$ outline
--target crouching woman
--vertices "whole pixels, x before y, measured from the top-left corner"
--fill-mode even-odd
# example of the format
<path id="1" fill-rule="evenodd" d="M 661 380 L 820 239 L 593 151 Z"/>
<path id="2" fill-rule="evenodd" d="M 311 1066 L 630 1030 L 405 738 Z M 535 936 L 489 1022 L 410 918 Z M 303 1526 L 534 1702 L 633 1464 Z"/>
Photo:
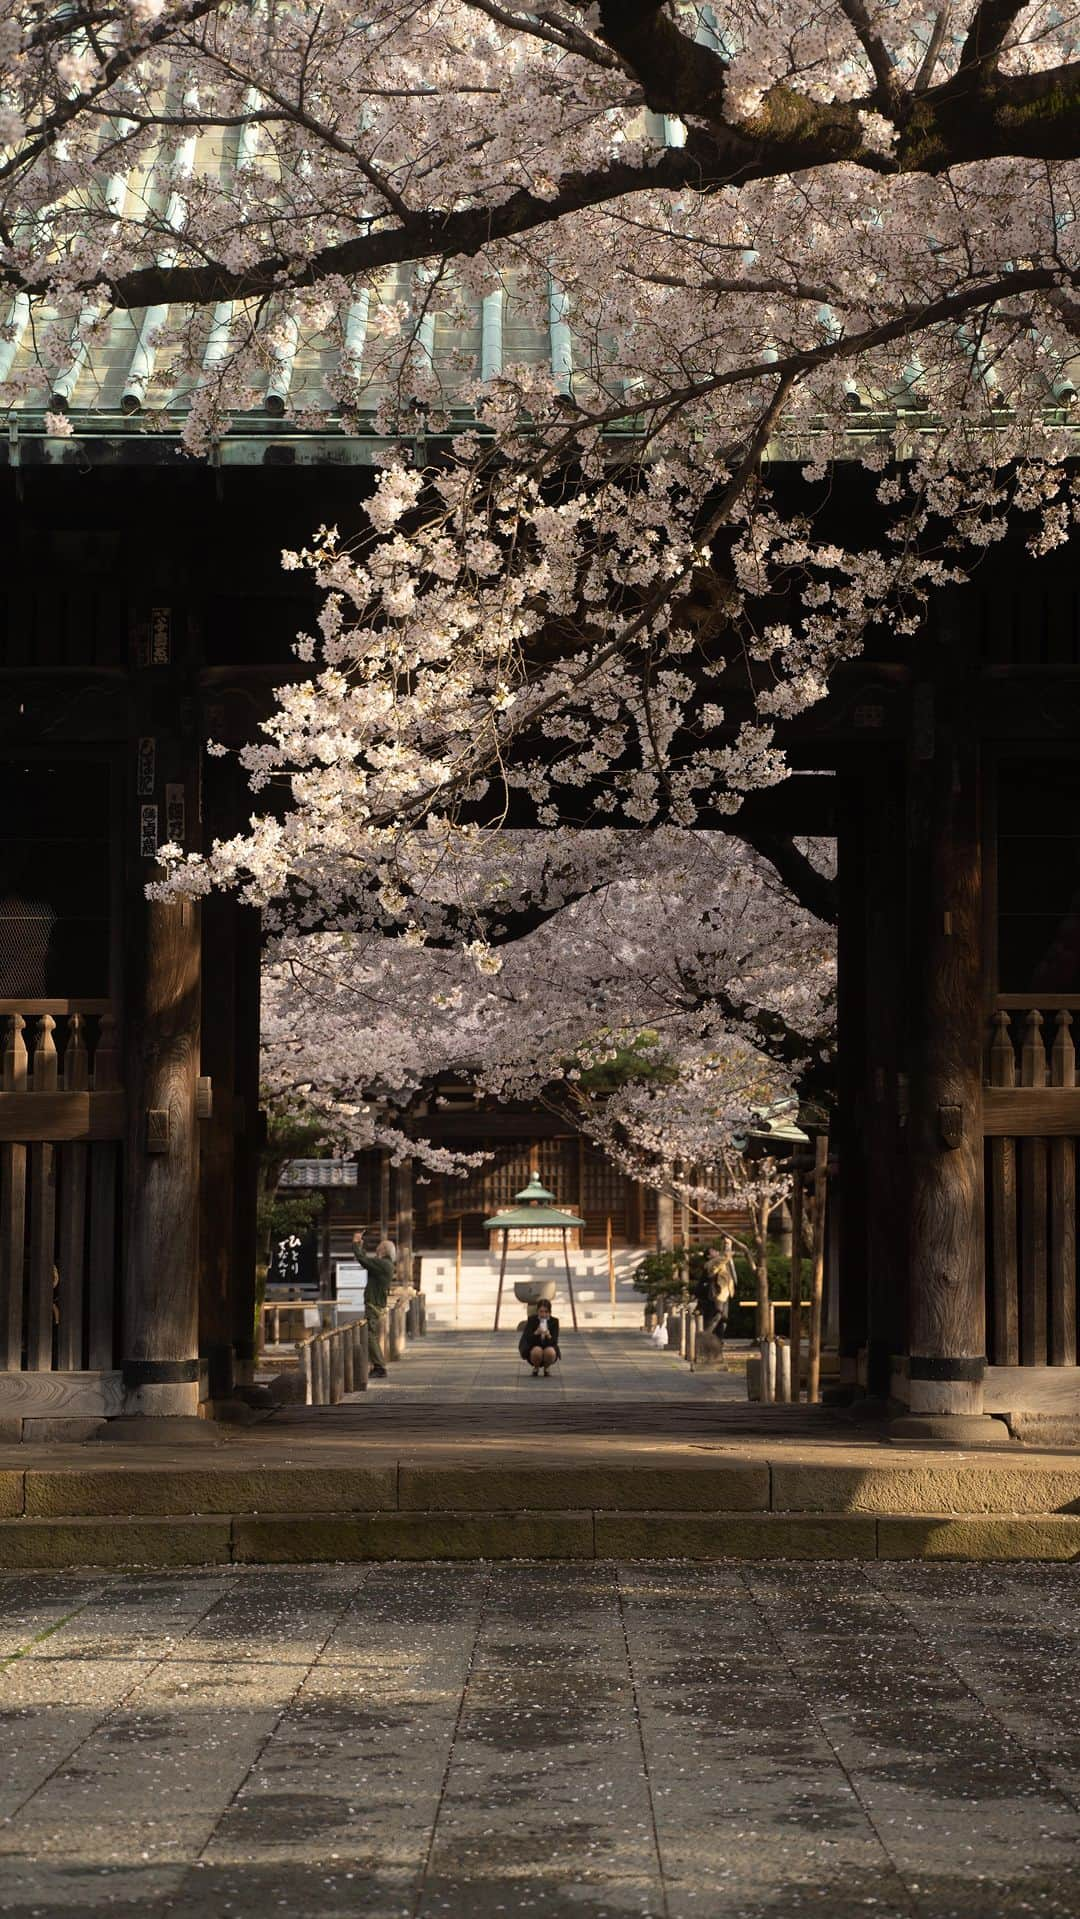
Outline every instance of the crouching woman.
<path id="1" fill-rule="evenodd" d="M 535 1310 L 528 1317 L 519 1342 L 519 1351 L 523 1360 L 533 1367 L 533 1376 L 547 1376 L 560 1357 L 559 1344 L 559 1320 L 551 1315 L 550 1301 L 542 1299 L 536 1302 Z"/>

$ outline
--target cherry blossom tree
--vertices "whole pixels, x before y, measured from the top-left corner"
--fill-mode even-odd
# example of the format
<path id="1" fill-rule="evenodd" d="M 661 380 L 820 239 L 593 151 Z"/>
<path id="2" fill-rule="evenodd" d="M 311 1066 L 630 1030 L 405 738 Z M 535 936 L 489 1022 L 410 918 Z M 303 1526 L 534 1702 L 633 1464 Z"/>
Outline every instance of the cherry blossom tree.
<path id="1" fill-rule="evenodd" d="M 597 897 L 621 852 L 566 860 L 558 823 L 751 832 L 745 798 L 785 776 L 777 728 L 812 706 L 876 621 L 914 634 L 928 603 L 1020 514 L 1036 551 L 1064 541 L 1072 526 L 1080 63 L 1078 8 L 1054 0 L 737 0 L 618 0 L 521 8 L 511 0 L 324 0 L 109 0 L 52 12 L 6 0 L 0 7 L 0 277 L 10 294 L 8 392 L 46 396 L 46 430 L 70 433 L 65 370 L 103 355 L 117 314 L 133 313 L 143 358 L 124 402 L 158 426 L 154 395 L 183 394 L 186 445 L 199 455 L 254 401 L 356 433 L 374 424 L 388 448 L 357 542 L 324 528 L 286 564 L 309 570 L 324 594 L 317 630 L 299 639 L 299 669 L 246 760 L 254 788 L 272 796 L 247 833 L 172 872 L 173 890 L 232 885 L 268 910 L 274 932 L 397 933 L 406 957 L 453 945 L 482 981 L 493 979 L 499 942 Z M 320 398 L 283 399 L 277 372 L 320 343 L 335 350 Z M 816 912 L 827 888 L 789 839 L 763 849 Z M 848 522 L 822 481 L 837 461 L 864 468 L 866 508 Z M 527 821 L 558 836 L 528 855 L 501 830 Z"/>
<path id="2" fill-rule="evenodd" d="M 580 866 L 602 874 L 607 843 L 620 843 L 621 869 L 575 897 L 526 934 L 483 952 L 483 963 L 457 941 L 420 945 L 363 934 L 281 934 L 268 969 L 264 1053 L 266 1083 L 274 1099 L 314 1110 L 352 1148 L 381 1143 L 433 1170 L 460 1171 L 475 1160 L 433 1145 L 414 1107 L 442 1077 L 464 1078 L 494 1098 L 539 1100 L 602 1145 L 629 1174 L 703 1204 L 717 1197 L 707 1178 L 730 1159 L 733 1136 L 748 1126 L 752 1110 L 798 1088 L 818 1093 L 829 1087 L 832 1064 L 835 969 L 831 929 L 807 913 L 782 886 L 770 865 L 727 836 L 660 828 L 650 835 L 584 834 L 573 839 Z M 528 834 L 520 858 L 528 863 L 544 835 Z M 813 846 L 815 861 L 827 862 L 829 848 Z M 515 846 L 503 855 L 516 868 Z"/>

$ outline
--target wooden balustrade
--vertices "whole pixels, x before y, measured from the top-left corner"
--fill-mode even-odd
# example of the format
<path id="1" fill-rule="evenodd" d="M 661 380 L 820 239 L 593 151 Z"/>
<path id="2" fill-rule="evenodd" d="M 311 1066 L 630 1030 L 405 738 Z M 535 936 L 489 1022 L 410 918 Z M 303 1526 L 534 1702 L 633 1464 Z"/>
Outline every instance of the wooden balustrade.
<path id="1" fill-rule="evenodd" d="M 83 1000 L 0 1001 L 4 1045 L 0 1057 L 0 1372 L 108 1370 L 113 1366 L 119 1254 L 120 1143 L 124 1128 L 124 1096 L 119 1086 L 116 1026 L 108 1002 Z"/>
<path id="2" fill-rule="evenodd" d="M 987 1143 L 989 1355 L 995 1366 L 1077 1364 L 1076 1157 L 1080 1125 L 1080 1091 L 1077 1087 L 1072 1010 L 1060 1005 L 1043 1011 L 1030 1005 L 1000 1009 L 994 1014 L 983 1115 Z M 1049 1052 L 1045 1041 L 1048 1026 L 1052 1034 Z"/>

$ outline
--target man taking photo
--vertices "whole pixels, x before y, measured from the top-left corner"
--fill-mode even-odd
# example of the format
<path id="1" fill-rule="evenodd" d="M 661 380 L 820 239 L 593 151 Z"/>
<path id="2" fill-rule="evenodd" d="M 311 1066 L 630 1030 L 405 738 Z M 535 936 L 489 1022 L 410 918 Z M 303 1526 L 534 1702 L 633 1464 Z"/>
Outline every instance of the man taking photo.
<path id="1" fill-rule="evenodd" d="M 365 1314 L 367 1322 L 371 1378 L 381 1379 L 387 1376 L 380 1339 L 380 1319 L 395 1277 L 393 1261 L 379 1251 L 380 1234 L 376 1229 L 368 1228 L 353 1235 L 354 1254 L 357 1262 L 368 1276 L 365 1291 Z"/>

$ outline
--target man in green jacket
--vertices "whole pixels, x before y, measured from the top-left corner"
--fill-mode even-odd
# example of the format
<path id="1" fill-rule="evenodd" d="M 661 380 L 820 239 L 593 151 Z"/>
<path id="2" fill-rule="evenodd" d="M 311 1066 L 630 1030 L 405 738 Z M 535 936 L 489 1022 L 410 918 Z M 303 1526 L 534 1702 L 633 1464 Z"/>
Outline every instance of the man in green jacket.
<path id="1" fill-rule="evenodd" d="M 354 1248 L 356 1260 L 366 1272 L 365 1309 L 369 1338 L 370 1377 L 380 1379 L 387 1376 L 379 1335 L 381 1313 L 385 1307 L 395 1275 L 392 1261 L 377 1254 L 374 1250 L 379 1241 L 379 1234 L 371 1228 L 354 1235 Z"/>

